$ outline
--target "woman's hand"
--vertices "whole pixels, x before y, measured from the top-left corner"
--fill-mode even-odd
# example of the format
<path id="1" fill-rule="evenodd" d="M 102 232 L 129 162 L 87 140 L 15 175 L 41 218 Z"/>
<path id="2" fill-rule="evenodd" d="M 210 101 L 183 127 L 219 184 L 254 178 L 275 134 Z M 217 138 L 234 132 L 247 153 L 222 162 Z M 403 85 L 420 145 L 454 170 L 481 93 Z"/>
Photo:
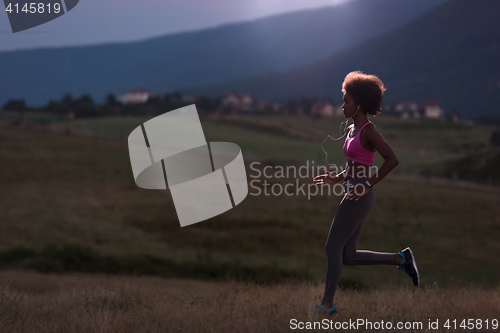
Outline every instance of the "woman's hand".
<path id="1" fill-rule="evenodd" d="M 338 177 L 333 173 L 325 169 L 324 168 L 325 174 L 319 175 L 313 178 L 314 183 L 317 185 L 330 184 L 335 184 L 337 183 L 342 179 Z"/>
<path id="2" fill-rule="evenodd" d="M 349 200 L 353 200 L 353 199 L 357 201 L 363 196 L 371 189 L 368 185 L 360 183 L 360 184 L 353 185 L 349 186 L 350 190 L 345 196 L 345 199 Z"/>

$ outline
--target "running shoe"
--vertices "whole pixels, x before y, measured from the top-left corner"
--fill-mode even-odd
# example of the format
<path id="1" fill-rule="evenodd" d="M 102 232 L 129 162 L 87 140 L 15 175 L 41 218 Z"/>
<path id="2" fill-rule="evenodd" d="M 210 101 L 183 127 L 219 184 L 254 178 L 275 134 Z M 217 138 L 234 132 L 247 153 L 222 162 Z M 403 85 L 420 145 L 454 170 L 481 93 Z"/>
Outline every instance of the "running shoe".
<path id="1" fill-rule="evenodd" d="M 333 306 L 329 309 L 326 309 L 323 305 L 319 304 L 316 304 L 315 308 L 308 306 L 308 310 L 311 312 L 313 312 L 313 316 L 317 316 L 320 314 L 327 314 L 335 316 L 338 316 L 338 314 L 334 306 L 332 305 Z"/>
<path id="2" fill-rule="evenodd" d="M 402 270 L 410 276 L 415 286 L 417 286 L 420 284 L 420 280 L 418 271 L 416 263 L 412 252 L 410 248 L 408 247 L 397 254 L 403 257 L 403 261 L 401 265 L 401 266 L 396 267 L 401 270 Z"/>

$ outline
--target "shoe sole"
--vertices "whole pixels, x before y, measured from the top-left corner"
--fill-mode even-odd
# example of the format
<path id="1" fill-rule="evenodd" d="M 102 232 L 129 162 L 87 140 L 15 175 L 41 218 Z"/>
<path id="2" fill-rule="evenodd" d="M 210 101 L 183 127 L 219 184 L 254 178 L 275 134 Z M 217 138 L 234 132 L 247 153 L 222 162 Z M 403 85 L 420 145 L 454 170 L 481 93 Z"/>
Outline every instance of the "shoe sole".
<path id="1" fill-rule="evenodd" d="M 417 275 L 417 282 L 416 286 L 419 286 L 420 282 L 420 279 L 418 270 L 414 256 L 412 251 L 411 248 L 408 247 L 409 252 L 411 256 L 412 264 L 414 270 L 416 271 Z"/>

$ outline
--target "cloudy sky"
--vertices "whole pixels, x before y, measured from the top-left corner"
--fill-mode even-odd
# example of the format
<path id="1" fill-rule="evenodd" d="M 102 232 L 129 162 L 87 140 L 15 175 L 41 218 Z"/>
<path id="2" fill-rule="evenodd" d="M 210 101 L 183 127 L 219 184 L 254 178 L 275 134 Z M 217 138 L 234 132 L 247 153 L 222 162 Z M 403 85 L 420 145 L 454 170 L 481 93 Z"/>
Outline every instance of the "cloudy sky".
<path id="1" fill-rule="evenodd" d="M 6 12 L 0 13 L 0 51 L 34 48 L 51 46 L 84 45 L 110 42 L 133 41 L 176 32 L 212 27 L 226 23 L 245 21 L 277 14 L 304 9 L 335 5 L 353 0 L 141 0 L 80 0 L 79 4 L 71 11 L 57 19 L 37 27 L 13 35 Z"/>

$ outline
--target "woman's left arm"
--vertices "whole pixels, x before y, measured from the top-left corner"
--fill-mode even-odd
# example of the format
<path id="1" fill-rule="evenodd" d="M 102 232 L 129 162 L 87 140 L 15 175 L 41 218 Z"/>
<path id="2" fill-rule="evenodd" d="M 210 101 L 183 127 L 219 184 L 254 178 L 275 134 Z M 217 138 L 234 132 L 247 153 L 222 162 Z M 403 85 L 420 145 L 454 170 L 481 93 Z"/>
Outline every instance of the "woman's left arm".
<path id="1" fill-rule="evenodd" d="M 375 126 L 367 126 L 363 133 L 366 139 L 380 154 L 384 158 L 384 162 L 380 168 L 381 169 L 377 169 L 375 175 L 369 178 L 369 182 L 374 185 L 383 179 L 393 169 L 399 164 L 398 160 L 389 144 L 385 141 L 380 133 L 376 130 Z M 349 200 L 357 200 L 369 191 L 370 187 L 366 184 L 359 184 L 356 186 L 362 185 L 362 190 L 354 189 L 354 186 L 351 186 L 352 190 L 347 194 Z"/>
<path id="2" fill-rule="evenodd" d="M 384 159 L 384 163 L 368 181 L 373 185 L 377 183 L 390 173 L 399 163 L 399 162 L 391 147 L 384 139 L 380 133 L 376 130 L 375 126 L 369 126 L 365 131 L 365 137 L 370 144 L 375 148 Z"/>

